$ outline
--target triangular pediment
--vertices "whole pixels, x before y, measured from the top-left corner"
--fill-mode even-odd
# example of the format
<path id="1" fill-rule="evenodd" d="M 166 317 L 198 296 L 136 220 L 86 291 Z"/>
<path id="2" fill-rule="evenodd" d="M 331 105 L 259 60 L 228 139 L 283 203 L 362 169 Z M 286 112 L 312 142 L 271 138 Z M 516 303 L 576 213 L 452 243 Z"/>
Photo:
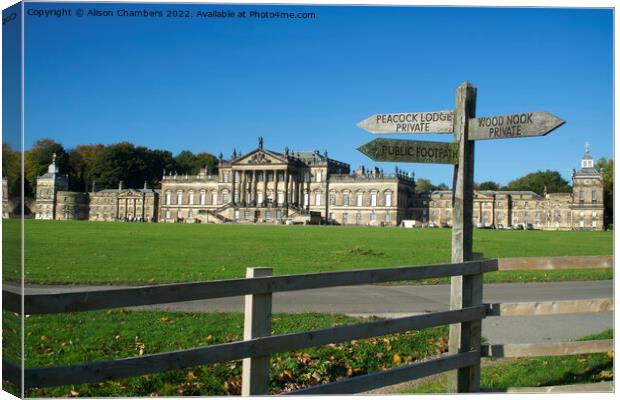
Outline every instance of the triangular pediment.
<path id="1" fill-rule="evenodd" d="M 280 164 L 287 163 L 286 158 L 277 153 L 271 152 L 267 150 L 261 149 L 257 149 L 233 161 L 231 165 L 261 165 Z"/>
<path id="2" fill-rule="evenodd" d="M 140 192 L 137 191 L 132 189 L 128 189 L 119 193 L 119 197 L 136 197 L 140 195 Z"/>

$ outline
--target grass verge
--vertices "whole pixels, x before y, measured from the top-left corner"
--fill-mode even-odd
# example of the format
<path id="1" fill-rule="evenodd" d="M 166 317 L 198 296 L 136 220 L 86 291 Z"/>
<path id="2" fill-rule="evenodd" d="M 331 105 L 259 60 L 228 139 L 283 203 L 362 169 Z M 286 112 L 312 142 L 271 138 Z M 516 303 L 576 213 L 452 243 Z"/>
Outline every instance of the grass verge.
<path id="1" fill-rule="evenodd" d="M 613 352 L 603 353 L 565 356 L 526 358 L 499 363 L 481 368 L 481 386 L 484 390 L 497 391 L 502 391 L 512 387 L 534 387 L 593 383 L 613 380 Z M 443 375 L 399 392 L 402 394 L 419 393 L 446 393 L 446 377 Z M 601 333 L 585 337 L 579 340 L 609 339 L 613 338 L 613 330 L 608 330 Z"/>
<path id="2" fill-rule="evenodd" d="M 243 315 L 239 313 L 194 314 L 190 313 L 138 312 L 120 310 L 105 312 L 91 312 L 45 316 L 32 316 L 26 319 L 26 367 L 38 367 L 78 363 L 97 360 L 121 358 L 240 340 L 242 336 Z M 394 367 L 439 354 L 447 350 L 447 327 L 438 327 L 421 331 L 386 336 L 276 354 L 271 357 L 271 394 Z M 124 396 L 141 397 L 145 396 L 218 395 L 240 394 L 241 360 L 94 384 L 86 384 L 27 390 L 26 397 L 65 397 L 84 396 L 93 397 Z M 273 321 L 274 334 L 307 330 L 361 322 L 368 320 L 344 316 L 312 313 L 308 314 L 275 314 Z"/>

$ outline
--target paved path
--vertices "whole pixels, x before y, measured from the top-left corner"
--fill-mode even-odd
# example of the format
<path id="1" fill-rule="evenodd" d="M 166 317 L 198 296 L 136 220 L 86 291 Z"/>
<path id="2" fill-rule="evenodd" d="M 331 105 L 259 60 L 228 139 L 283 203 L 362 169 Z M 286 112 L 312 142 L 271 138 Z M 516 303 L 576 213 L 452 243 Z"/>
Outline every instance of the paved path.
<path id="1" fill-rule="evenodd" d="M 363 285 L 356 286 L 275 293 L 273 299 L 274 312 L 296 313 L 301 312 L 345 313 L 352 315 L 375 315 L 387 317 L 394 317 L 449 309 L 449 285 L 425 286 L 407 286 Z M 613 312 L 604 313 L 527 317 L 488 317 L 483 322 L 483 335 L 492 343 L 536 343 L 571 340 L 613 327 Z M 602 281 L 499 284 L 488 284 L 484 286 L 484 302 L 520 302 L 600 298 L 613 297 L 613 281 Z M 139 308 L 194 312 L 239 312 L 243 310 L 243 296 L 230 298 L 165 304 Z M 109 288 L 109 286 L 90 286 L 86 287 L 66 286 L 30 286 L 25 290 L 29 293 L 47 293 L 63 291 L 90 290 Z M 4 284 L 6 288 L 13 289 L 16 287 Z"/>

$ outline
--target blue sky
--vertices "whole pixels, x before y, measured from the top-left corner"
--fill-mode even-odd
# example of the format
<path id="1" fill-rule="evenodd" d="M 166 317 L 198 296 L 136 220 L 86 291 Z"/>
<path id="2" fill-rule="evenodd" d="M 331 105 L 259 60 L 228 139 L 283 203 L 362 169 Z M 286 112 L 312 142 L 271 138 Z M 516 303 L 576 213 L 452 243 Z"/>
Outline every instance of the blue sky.
<path id="1" fill-rule="evenodd" d="M 78 144 L 129 142 L 179 153 L 183 149 L 229 156 L 234 148 L 246 152 L 256 148 L 258 135 L 264 136 L 266 149 L 327 150 L 332 158 L 356 165 L 377 166 L 391 173 L 396 164 L 375 163 L 354 149 L 377 137 L 355 126 L 358 122 L 375 113 L 447 110 L 453 108 L 456 87 L 467 79 L 478 88 L 477 116 L 486 116 L 530 111 L 548 111 L 568 121 L 546 137 L 479 141 L 476 146 L 475 181 L 493 180 L 504 184 L 531 171 L 553 169 L 569 179 L 572 168 L 578 168 L 585 141 L 590 142 L 593 157 L 613 157 L 613 13 L 604 9 L 555 9 L 470 8 L 183 5 L 26 3 L 26 9 L 72 9 L 73 17 L 51 18 L 31 16 L 25 17 L 25 147 L 47 136 L 70 148 Z M 181 18 L 75 17 L 77 8 L 107 10 L 130 9 L 209 11 L 213 10 L 315 12 L 315 20 L 282 20 Z M 399 164 L 400 168 L 437 183 L 451 183 L 452 169 L 448 165 Z M 401 136 L 380 135 L 389 138 L 450 141 L 451 135 L 426 134 Z"/>

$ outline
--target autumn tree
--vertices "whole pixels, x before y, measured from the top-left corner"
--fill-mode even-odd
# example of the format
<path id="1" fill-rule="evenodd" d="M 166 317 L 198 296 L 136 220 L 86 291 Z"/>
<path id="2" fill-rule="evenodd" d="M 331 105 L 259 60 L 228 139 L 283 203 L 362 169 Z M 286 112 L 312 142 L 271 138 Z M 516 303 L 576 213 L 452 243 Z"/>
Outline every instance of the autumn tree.
<path id="1" fill-rule="evenodd" d="M 12 148 L 8 143 L 3 143 L 2 148 L 2 176 L 6 177 L 9 194 L 9 196 L 17 196 L 21 195 L 20 181 L 21 169 L 21 160 L 20 153 Z"/>

